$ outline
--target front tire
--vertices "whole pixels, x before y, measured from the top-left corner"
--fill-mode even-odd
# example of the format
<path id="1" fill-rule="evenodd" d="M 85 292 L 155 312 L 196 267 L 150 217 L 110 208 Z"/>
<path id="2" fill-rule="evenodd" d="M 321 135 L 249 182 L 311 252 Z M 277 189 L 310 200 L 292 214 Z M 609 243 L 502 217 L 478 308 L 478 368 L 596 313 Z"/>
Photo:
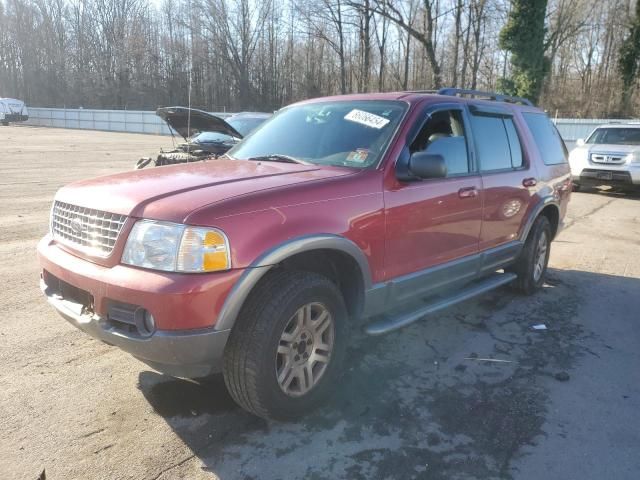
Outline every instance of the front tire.
<path id="1" fill-rule="evenodd" d="M 224 355 L 224 379 L 231 396 L 244 409 L 263 418 L 282 420 L 298 418 L 323 403 L 336 385 L 347 343 L 348 315 L 341 292 L 327 277 L 313 273 L 281 270 L 267 275 L 248 299 L 231 333 Z"/>
<path id="2" fill-rule="evenodd" d="M 531 295 L 541 288 L 544 283 L 550 254 L 550 247 L 552 236 L 550 223 L 546 216 L 540 215 L 535 221 L 528 236 L 523 249 L 516 263 L 509 270 L 517 274 L 517 278 L 514 284 L 515 288 L 520 292 L 527 295 Z"/>

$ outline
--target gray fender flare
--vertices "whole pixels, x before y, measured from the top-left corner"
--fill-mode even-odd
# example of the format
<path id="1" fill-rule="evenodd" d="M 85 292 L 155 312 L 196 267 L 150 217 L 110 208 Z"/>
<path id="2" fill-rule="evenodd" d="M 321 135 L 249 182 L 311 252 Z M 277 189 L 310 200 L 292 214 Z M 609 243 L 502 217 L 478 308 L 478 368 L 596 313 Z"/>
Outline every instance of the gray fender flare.
<path id="1" fill-rule="evenodd" d="M 520 237 L 520 241 L 524 243 L 525 242 L 534 223 L 537 217 L 539 216 L 543 209 L 550 205 L 555 206 L 560 213 L 560 207 L 556 200 L 552 197 L 545 197 L 537 204 L 535 208 L 530 215 L 522 230 Z"/>
<path id="2" fill-rule="evenodd" d="M 347 254 L 355 260 L 360 268 L 363 280 L 363 287 L 365 292 L 371 288 L 371 275 L 368 261 L 363 251 L 352 241 L 342 236 L 330 234 L 322 234 L 295 238 L 281 244 L 267 251 L 259 257 L 245 270 L 228 295 L 218 316 L 215 326 L 215 330 L 227 330 L 233 327 L 242 307 L 252 290 L 261 278 L 272 268 L 291 256 L 308 251 L 323 249 L 340 251 Z"/>

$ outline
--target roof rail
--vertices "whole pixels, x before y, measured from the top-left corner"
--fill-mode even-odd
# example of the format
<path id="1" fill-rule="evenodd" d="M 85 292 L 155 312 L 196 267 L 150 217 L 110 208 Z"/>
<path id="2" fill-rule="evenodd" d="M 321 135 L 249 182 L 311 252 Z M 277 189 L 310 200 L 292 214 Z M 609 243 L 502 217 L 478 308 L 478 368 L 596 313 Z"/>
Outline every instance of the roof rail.
<path id="1" fill-rule="evenodd" d="M 433 89 L 419 89 L 417 90 L 408 90 L 403 93 L 405 93 L 410 94 L 408 93 L 423 94 L 438 94 L 439 92 L 439 90 Z"/>
<path id="2" fill-rule="evenodd" d="M 494 101 L 525 105 L 528 106 L 534 106 L 532 102 L 525 98 L 500 94 L 493 92 L 487 92 L 476 90 L 453 88 L 443 88 L 437 91 L 438 95 L 457 96 L 464 96 L 479 97 Z"/>

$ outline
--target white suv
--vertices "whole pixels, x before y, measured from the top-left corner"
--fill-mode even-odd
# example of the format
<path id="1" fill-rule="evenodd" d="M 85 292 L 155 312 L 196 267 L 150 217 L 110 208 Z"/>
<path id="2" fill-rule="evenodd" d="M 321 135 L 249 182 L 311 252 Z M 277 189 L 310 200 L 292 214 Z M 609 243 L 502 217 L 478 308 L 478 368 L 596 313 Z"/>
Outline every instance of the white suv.
<path id="1" fill-rule="evenodd" d="M 578 190 L 581 186 L 615 186 L 630 190 L 640 188 L 640 124 L 628 124 L 608 124 L 597 127 L 586 140 L 578 139 L 576 148 L 571 151 L 569 158 L 574 186 L 574 190 Z"/>
<path id="2" fill-rule="evenodd" d="M 11 122 L 19 122 L 28 120 L 28 111 L 23 101 L 9 98 L 0 98 L 0 124 L 7 126 Z"/>

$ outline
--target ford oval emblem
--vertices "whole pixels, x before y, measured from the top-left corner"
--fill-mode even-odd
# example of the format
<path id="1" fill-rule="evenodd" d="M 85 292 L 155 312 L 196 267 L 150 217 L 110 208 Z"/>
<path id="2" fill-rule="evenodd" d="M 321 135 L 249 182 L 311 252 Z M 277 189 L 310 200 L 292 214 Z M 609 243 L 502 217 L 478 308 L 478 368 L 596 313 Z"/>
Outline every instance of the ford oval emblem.
<path id="1" fill-rule="evenodd" d="M 79 217 L 75 217 L 72 221 L 71 219 L 70 227 L 73 232 L 77 235 L 81 235 L 86 229 L 86 227 L 82 221 L 83 220 Z"/>

